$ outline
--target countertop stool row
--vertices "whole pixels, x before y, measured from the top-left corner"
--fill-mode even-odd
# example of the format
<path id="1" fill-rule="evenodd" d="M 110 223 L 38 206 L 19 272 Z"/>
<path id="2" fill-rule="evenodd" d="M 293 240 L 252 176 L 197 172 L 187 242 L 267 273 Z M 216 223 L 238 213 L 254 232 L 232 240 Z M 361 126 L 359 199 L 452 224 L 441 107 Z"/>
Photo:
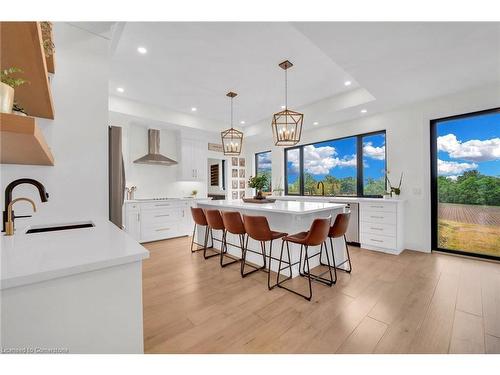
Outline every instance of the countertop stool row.
<path id="1" fill-rule="evenodd" d="M 191 207 L 191 211 L 194 222 L 194 226 L 191 244 L 191 252 L 203 251 L 205 260 L 218 255 L 221 268 L 232 264 L 240 263 L 240 273 L 242 278 L 258 271 L 268 272 L 267 282 L 269 290 L 279 287 L 305 298 L 310 301 L 313 295 L 312 280 L 331 287 L 337 282 L 337 270 L 348 272 L 352 270 L 349 252 L 345 236 L 350 218 L 350 212 L 339 213 L 331 226 L 331 217 L 314 219 L 308 231 L 290 235 L 287 233 L 271 230 L 266 217 L 242 215 L 239 212 L 212 210 Z M 283 284 L 292 278 L 292 267 L 299 264 L 299 275 L 308 279 L 309 294 L 303 294 Z M 344 238 L 347 260 L 339 264 L 335 263 L 333 238 Z M 239 244 L 230 244 L 241 249 L 241 257 L 228 256 L 228 247 L 227 236 L 228 232 L 238 237 Z M 309 264 L 309 260 L 320 255 L 320 264 L 328 269 L 320 274 L 312 274 Z M 247 263 L 247 255 L 248 251 L 262 256 L 262 266 Z M 300 253 L 299 260 L 292 263 L 289 243 L 300 245 Z M 281 247 L 280 258 L 272 257 L 273 241 L 281 239 Z M 201 227 L 205 229 L 204 244 L 196 243 L 195 236 L 197 227 Z M 279 262 L 275 284 L 271 283 L 271 265 L 273 260 Z M 260 243 L 260 252 L 248 248 L 249 237 Z M 221 240 L 213 237 L 213 230 L 218 230 L 222 232 Z M 221 242 L 220 251 L 216 251 L 214 247 L 214 241 Z M 310 247 L 320 247 L 319 252 L 311 253 Z M 327 245 L 328 238 L 330 243 L 332 259 L 331 260 Z M 346 262 L 348 263 L 348 269 L 338 268 Z M 288 276 L 284 278 L 280 274 L 287 270 Z M 269 242 L 269 251 L 266 255 L 266 246 Z M 321 262 L 326 258 L 326 263 Z M 195 244 L 199 248 L 194 248 Z"/>

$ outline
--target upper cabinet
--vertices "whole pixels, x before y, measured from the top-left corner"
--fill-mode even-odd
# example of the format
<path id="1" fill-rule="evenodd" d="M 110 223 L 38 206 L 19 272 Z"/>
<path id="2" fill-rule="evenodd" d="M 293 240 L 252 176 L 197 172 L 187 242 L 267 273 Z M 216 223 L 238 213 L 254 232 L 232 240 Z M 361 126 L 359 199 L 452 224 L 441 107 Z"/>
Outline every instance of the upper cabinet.
<path id="1" fill-rule="evenodd" d="M 206 181 L 207 177 L 207 142 L 193 139 L 181 138 L 180 141 L 180 146 L 181 150 L 178 170 L 178 179 L 182 181 Z"/>
<path id="2" fill-rule="evenodd" d="M 49 73 L 55 73 L 54 60 L 54 53 L 46 54 L 45 50 L 51 50 L 53 46 L 53 36 L 50 28 L 45 28 L 43 33 L 41 22 L 0 22 L 0 69 L 18 68 L 23 72 L 15 73 L 14 77 L 24 79 L 28 83 L 14 88 L 14 100 L 29 116 L 24 116 L 8 113 L 2 113 L 0 117 L 0 134 L 1 142 L 0 163 L 5 164 L 54 165 L 54 159 L 41 131 L 35 121 L 35 117 L 54 119 L 54 109 L 49 77 Z"/>

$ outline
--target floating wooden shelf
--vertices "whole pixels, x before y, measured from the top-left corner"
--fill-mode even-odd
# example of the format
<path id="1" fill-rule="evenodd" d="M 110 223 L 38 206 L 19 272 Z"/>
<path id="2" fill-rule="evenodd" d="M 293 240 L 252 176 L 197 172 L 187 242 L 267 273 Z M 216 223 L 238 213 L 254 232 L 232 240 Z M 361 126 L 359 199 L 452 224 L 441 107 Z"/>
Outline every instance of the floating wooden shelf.
<path id="1" fill-rule="evenodd" d="M 54 159 L 42 133 L 32 117 L 10 114 L 0 113 L 0 162 L 3 164 L 17 164 L 54 166 Z"/>
<path id="2" fill-rule="evenodd" d="M 0 22 L 0 57 L 1 69 L 5 69 L 11 67 L 17 67 L 24 71 L 17 75 L 29 81 L 29 83 L 16 88 L 15 91 L 15 100 L 32 116 L 53 119 L 54 113 L 53 102 L 48 77 L 47 65 L 43 48 L 40 25 L 38 22 Z"/>

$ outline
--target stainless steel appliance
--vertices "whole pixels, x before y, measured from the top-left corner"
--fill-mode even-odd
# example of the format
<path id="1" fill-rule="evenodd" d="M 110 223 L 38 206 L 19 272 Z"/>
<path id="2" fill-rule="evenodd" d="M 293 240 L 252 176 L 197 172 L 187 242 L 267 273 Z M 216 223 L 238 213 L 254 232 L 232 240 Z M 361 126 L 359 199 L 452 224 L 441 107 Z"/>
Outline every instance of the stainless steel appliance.
<path id="1" fill-rule="evenodd" d="M 345 204 L 347 209 L 351 210 L 351 215 L 348 228 L 346 235 L 347 240 L 350 244 L 354 244 L 359 245 L 359 203 L 355 202 L 340 201 L 336 200 L 330 202 L 333 203 Z"/>

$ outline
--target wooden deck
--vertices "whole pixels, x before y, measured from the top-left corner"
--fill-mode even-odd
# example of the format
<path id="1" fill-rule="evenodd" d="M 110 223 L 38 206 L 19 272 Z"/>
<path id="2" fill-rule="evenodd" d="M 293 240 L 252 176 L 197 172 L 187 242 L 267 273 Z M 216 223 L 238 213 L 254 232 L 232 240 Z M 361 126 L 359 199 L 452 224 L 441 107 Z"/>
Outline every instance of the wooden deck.
<path id="1" fill-rule="evenodd" d="M 500 353 L 500 264 L 439 254 L 427 254 L 407 251 L 395 256 L 352 247 L 353 274 L 340 273 L 338 283 L 331 288 L 315 283 L 313 300 L 309 302 L 281 289 L 267 290 L 266 274 L 258 273 L 241 280 L 237 264 L 220 269 L 217 257 L 205 261 L 200 253 L 190 254 L 188 237 L 146 244 L 152 256 L 144 262 L 143 273 L 145 352 L 150 353 Z M 292 281 L 298 287 L 305 286 L 303 279 L 297 278 Z"/>

